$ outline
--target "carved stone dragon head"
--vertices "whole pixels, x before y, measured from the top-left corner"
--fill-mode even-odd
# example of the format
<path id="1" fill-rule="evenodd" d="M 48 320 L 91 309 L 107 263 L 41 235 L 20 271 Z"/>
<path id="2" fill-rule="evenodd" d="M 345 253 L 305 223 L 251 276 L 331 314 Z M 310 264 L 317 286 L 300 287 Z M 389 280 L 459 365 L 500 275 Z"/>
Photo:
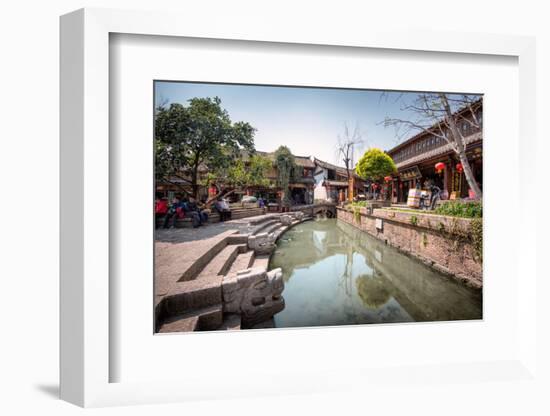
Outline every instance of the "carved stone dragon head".
<path id="1" fill-rule="evenodd" d="M 282 272 L 280 268 L 267 272 L 261 268 L 245 269 L 233 276 L 229 276 L 224 279 L 222 286 L 224 305 L 224 311 L 228 313 L 237 313 L 241 315 L 243 326 L 251 326 L 269 319 L 274 315 L 284 309 L 285 304 L 282 295 L 284 287 L 284 282 L 282 276 Z"/>

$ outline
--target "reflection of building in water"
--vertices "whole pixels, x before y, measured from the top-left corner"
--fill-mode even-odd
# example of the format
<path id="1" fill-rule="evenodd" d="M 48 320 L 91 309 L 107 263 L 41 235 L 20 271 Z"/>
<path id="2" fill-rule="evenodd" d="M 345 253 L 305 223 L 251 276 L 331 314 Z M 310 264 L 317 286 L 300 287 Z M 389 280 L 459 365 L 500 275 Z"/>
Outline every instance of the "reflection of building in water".
<path id="1" fill-rule="evenodd" d="M 290 279 L 295 269 L 307 268 L 321 259 L 332 255 L 341 253 L 342 247 L 351 243 L 343 234 L 334 232 L 334 220 L 319 220 L 308 224 L 314 223 L 316 227 L 308 227 L 306 222 L 305 227 L 296 227 L 290 230 L 282 236 L 277 245 L 278 256 L 272 256 L 269 268 L 271 269 L 279 267 L 283 270 L 283 277 L 286 282 Z M 294 240 L 299 240 L 302 244 L 295 250 L 285 250 L 283 255 L 282 250 L 288 245 L 293 245 Z"/>
<path id="2" fill-rule="evenodd" d="M 319 252 L 324 250 L 325 246 L 326 248 L 326 244 L 325 242 L 327 233 L 324 231 L 313 231 L 312 236 L 312 240 L 315 247 Z"/>
<path id="3" fill-rule="evenodd" d="M 361 253 L 365 256 L 367 262 L 374 270 L 376 275 L 386 284 L 391 294 L 399 303 L 416 321 L 466 319 L 477 319 L 481 317 L 481 302 L 474 294 L 481 296 L 481 292 L 474 291 L 436 273 L 419 262 L 415 261 L 368 235 L 359 231 L 348 224 L 337 222 L 338 228 L 351 239 L 355 240 L 357 247 L 362 247 Z M 379 259 L 386 259 L 386 261 L 379 261 Z"/>

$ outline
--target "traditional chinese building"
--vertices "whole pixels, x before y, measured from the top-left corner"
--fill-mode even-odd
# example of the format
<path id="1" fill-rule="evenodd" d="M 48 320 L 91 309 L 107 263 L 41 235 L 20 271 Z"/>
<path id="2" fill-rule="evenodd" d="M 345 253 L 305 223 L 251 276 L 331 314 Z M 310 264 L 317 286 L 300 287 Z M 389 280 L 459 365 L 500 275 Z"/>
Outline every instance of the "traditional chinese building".
<path id="1" fill-rule="evenodd" d="M 423 131 L 386 152 L 393 158 L 399 173 L 392 178 L 391 189 L 392 203 L 406 203 L 409 189 L 416 187 L 418 181 L 422 187 L 427 180 L 431 180 L 443 190 L 442 199 L 457 199 L 472 196 L 461 165 L 455 152 L 446 140 L 431 133 L 429 131 L 446 134 L 445 127 L 436 124 L 428 131 Z M 482 100 L 475 102 L 472 108 L 465 108 L 455 113 L 457 125 L 465 139 L 467 157 L 476 181 L 482 188 L 482 144 L 483 140 L 482 129 Z M 472 123 L 474 113 L 478 123 Z M 473 125 L 479 123 L 479 128 Z"/>
<path id="2" fill-rule="evenodd" d="M 313 203 L 313 194 L 315 182 L 314 175 L 315 165 L 309 156 L 300 156 L 294 155 L 294 160 L 296 167 L 291 176 L 291 180 L 289 184 L 290 195 L 289 196 L 293 205 L 308 204 Z M 267 175 L 270 183 L 267 187 L 249 187 L 245 193 L 263 198 L 267 201 L 273 203 L 278 203 L 281 198 L 281 189 L 277 187 L 277 181 L 278 173 L 275 164 L 275 152 L 256 151 L 256 154 L 270 159 L 273 163 L 271 168 Z"/>
<path id="3" fill-rule="evenodd" d="M 192 193 L 191 179 L 191 175 L 190 171 L 183 169 L 179 176 L 173 176 L 166 180 L 155 180 L 155 194 L 171 199 L 173 196 L 183 194 L 185 191 L 188 195 Z M 200 183 L 204 181 L 208 173 L 208 169 L 205 165 L 201 164 L 198 169 L 198 175 Z M 199 186 L 198 191 L 198 199 L 206 199 L 208 195 L 208 190 L 203 186 Z"/>
<path id="4" fill-rule="evenodd" d="M 331 200 L 334 202 L 341 202 L 365 193 L 365 182 L 356 174 L 354 170 L 350 170 L 350 178 L 349 182 L 346 168 L 334 165 L 315 158 L 314 157 L 315 171 L 314 175 L 315 183 L 314 200 Z"/>

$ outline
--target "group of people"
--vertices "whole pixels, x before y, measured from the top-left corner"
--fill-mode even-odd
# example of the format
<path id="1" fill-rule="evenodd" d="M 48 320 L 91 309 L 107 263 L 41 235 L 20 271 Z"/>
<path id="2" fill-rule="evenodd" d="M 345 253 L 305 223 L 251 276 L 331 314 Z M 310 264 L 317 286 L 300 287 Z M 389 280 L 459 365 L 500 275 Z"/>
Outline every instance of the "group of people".
<path id="1" fill-rule="evenodd" d="M 203 205 L 198 203 L 193 197 L 186 199 L 173 198 L 171 204 L 168 204 L 168 199 L 157 196 L 155 203 L 155 213 L 156 219 L 160 218 L 164 218 L 163 223 L 163 228 L 169 228 L 171 221 L 174 228 L 178 219 L 187 218 L 191 218 L 193 227 L 196 228 L 202 225 L 208 221 L 209 210 L 205 209 Z"/>
<path id="2" fill-rule="evenodd" d="M 181 199 L 177 197 L 173 198 L 170 204 L 167 198 L 157 195 L 155 202 L 155 209 L 156 225 L 158 225 L 161 218 L 163 228 L 176 227 L 176 223 L 178 219 L 191 218 L 193 227 L 197 228 L 208 222 L 210 211 L 204 203 L 197 202 L 195 198 L 191 197 L 187 199 Z M 231 210 L 229 205 L 226 200 L 222 198 L 218 198 L 213 204 L 213 208 L 219 213 L 220 221 L 226 221 L 231 219 Z"/>

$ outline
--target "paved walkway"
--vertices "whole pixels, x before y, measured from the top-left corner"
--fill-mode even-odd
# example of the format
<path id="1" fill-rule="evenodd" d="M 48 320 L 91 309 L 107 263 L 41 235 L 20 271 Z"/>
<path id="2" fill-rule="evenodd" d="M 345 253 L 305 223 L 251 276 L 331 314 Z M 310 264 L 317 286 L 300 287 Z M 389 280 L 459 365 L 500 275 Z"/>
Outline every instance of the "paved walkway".
<path id="1" fill-rule="evenodd" d="M 178 228 L 164 229 L 160 228 L 155 231 L 155 242 L 178 243 L 194 241 L 198 241 L 210 238 L 229 230 L 237 230 L 241 234 L 251 233 L 255 226 L 254 224 L 250 224 L 251 221 L 257 221 L 269 216 L 275 215 L 271 213 L 263 215 L 250 217 L 223 222 L 209 223 L 197 228 Z"/>
<path id="2" fill-rule="evenodd" d="M 159 229 L 155 230 L 155 284 L 156 302 L 160 300 L 190 267 L 208 251 L 227 236 L 235 233 L 246 234 L 251 233 L 256 226 L 255 224 L 250 224 L 251 221 L 256 222 L 274 214 L 263 215 L 223 222 L 209 223 L 197 228 L 183 228 Z"/>
<path id="3" fill-rule="evenodd" d="M 251 231 L 253 227 L 249 226 L 250 217 L 241 219 L 223 222 L 211 223 L 195 228 L 176 228 L 164 229 L 160 228 L 155 231 L 155 241 L 157 242 L 178 243 L 203 240 L 210 238 L 229 230 L 236 230 L 242 233 L 247 233 Z"/>

